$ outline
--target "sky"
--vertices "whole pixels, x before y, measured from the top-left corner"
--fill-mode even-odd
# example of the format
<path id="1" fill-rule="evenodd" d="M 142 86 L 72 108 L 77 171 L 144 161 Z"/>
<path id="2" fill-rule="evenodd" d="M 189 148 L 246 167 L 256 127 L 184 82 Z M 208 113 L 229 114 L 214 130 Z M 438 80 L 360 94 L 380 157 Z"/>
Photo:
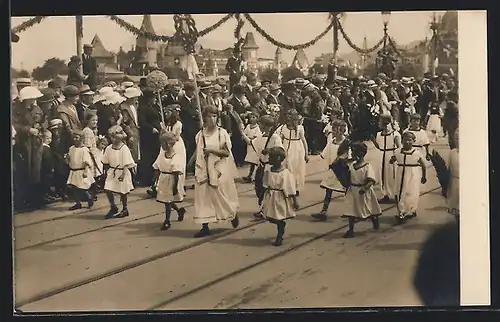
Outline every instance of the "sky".
<path id="1" fill-rule="evenodd" d="M 30 70 L 43 64 L 45 60 L 55 57 L 68 61 L 71 56 L 76 54 L 76 41 L 75 20 L 73 16 L 51 16 L 29 29 L 19 34 L 21 41 L 12 44 L 12 67 Z M 306 42 L 314 38 L 328 26 L 327 13 L 260 13 L 251 15 L 257 23 L 273 37 L 282 43 L 294 45 Z M 388 31 L 398 44 L 405 44 L 432 36 L 429 27 L 433 12 L 428 11 L 400 11 L 391 13 Z M 122 28 L 105 16 L 84 16 L 84 32 L 83 43 L 90 43 L 95 34 L 98 34 L 106 49 L 116 52 L 121 46 L 128 51 L 135 42 L 135 36 Z M 349 36 L 357 46 L 362 47 L 365 35 L 369 48 L 383 37 L 382 17 L 380 12 L 348 12 L 343 21 L 343 26 Z M 235 26 L 235 19 L 231 19 L 214 31 L 199 39 L 199 43 L 205 47 L 211 47 L 215 49 L 225 49 L 234 43 L 233 33 Z M 258 56 L 273 58 L 276 47 L 259 35 L 247 21 L 242 30 L 243 37 L 249 31 L 253 32 L 257 43 L 260 47 Z M 333 48 L 332 31 L 315 45 L 305 50 L 310 62 L 323 53 L 332 52 Z M 153 26 L 157 34 L 172 35 L 174 30 L 172 15 L 152 15 Z M 198 30 L 206 28 L 222 18 L 224 14 L 197 14 L 193 15 Z M 121 18 L 139 28 L 142 21 L 142 15 L 122 15 Z M 345 40 L 340 36 L 339 51 L 340 55 L 352 52 Z M 12 17 L 11 22 L 12 28 L 33 17 Z M 283 58 L 290 63 L 296 53 L 292 51 L 283 50 Z M 444 11 L 436 13 L 441 16 Z"/>

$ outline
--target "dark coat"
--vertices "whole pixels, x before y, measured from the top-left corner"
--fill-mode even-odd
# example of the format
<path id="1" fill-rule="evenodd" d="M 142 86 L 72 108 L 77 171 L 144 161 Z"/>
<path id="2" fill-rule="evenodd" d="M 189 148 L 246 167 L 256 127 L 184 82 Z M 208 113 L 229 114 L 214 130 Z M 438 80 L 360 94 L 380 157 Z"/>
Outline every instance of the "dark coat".
<path id="1" fill-rule="evenodd" d="M 89 108 L 83 105 L 84 104 L 80 101 L 75 105 L 76 111 L 77 109 L 77 114 L 79 119 L 82 124 L 82 126 L 85 120 L 85 116 L 87 115 L 87 111 Z"/>
<path id="2" fill-rule="evenodd" d="M 140 137 L 139 133 L 138 112 L 136 108 L 136 118 L 134 118 L 134 114 L 131 106 L 123 104 L 119 107 L 121 108 L 121 113 L 123 117 L 122 123 L 122 127 L 127 135 L 127 145 L 131 152 L 133 158 L 136 163 L 139 159 L 140 154 L 139 151 L 139 143 Z"/>
<path id="3" fill-rule="evenodd" d="M 98 117 L 98 127 L 97 125 L 99 135 L 107 136 L 109 130 L 112 126 L 116 125 L 119 117 L 118 113 L 115 109 L 113 105 L 105 105 L 99 102 L 95 104 L 97 111 L 96 113 Z"/>
<path id="4" fill-rule="evenodd" d="M 246 112 L 246 109 L 242 101 L 233 96 L 228 100 L 228 104 L 230 104 L 232 105 L 235 112 L 241 115 L 242 114 Z"/>
<path id="5" fill-rule="evenodd" d="M 93 90 L 95 90 L 97 86 L 97 69 L 98 65 L 96 60 L 95 58 L 91 56 L 88 59 L 85 54 L 82 54 L 83 74 L 88 75 L 90 76 L 87 79 L 83 81 L 83 83 L 89 85 L 89 87 Z"/>
<path id="6" fill-rule="evenodd" d="M 46 183 L 46 185 L 50 185 L 50 181 L 51 182 L 54 175 L 55 169 L 55 158 L 52 150 L 50 146 L 43 145 L 42 149 L 41 166 L 41 181 Z"/>
<path id="7" fill-rule="evenodd" d="M 199 113 L 197 107 L 196 98 L 194 97 L 190 100 L 183 95 L 179 100 L 179 104 L 181 107 L 179 114 L 181 121 L 183 125 L 183 137 L 190 140 L 194 140 L 195 135 L 197 134 L 200 129 L 200 124 Z"/>

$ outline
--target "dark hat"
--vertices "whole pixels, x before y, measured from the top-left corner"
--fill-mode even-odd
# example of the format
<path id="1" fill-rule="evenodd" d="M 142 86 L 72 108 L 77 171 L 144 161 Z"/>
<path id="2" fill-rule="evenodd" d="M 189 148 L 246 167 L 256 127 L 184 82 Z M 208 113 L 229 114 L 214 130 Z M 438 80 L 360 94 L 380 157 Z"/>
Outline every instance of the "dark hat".
<path id="1" fill-rule="evenodd" d="M 294 90 L 296 88 L 294 83 L 286 82 L 288 83 L 284 83 L 281 85 L 281 89 L 284 90 Z"/>
<path id="2" fill-rule="evenodd" d="M 311 79 L 312 84 L 316 85 L 317 86 L 322 86 L 324 82 L 324 80 L 320 77 L 316 76 Z"/>
<path id="3" fill-rule="evenodd" d="M 76 86 L 72 85 L 68 85 L 64 87 L 62 91 L 64 95 L 64 96 L 68 97 L 72 97 L 80 95 L 79 90 Z"/>
<path id="4" fill-rule="evenodd" d="M 40 90 L 40 92 L 44 95 L 36 101 L 38 101 L 40 103 L 45 103 L 52 102 L 55 98 L 55 90 L 51 88 L 47 87 Z"/>
<path id="5" fill-rule="evenodd" d="M 216 83 L 222 86 L 225 86 L 227 84 L 226 80 L 222 78 L 218 78 L 216 81 Z"/>
<path id="6" fill-rule="evenodd" d="M 195 88 L 195 84 L 191 82 L 188 82 L 184 84 L 184 90 L 193 90 L 194 92 Z"/>
<path id="7" fill-rule="evenodd" d="M 269 90 L 272 91 L 279 90 L 280 88 L 280 86 L 279 85 L 275 83 L 271 83 L 269 87 Z"/>
<path id="8" fill-rule="evenodd" d="M 200 83 L 199 88 L 200 90 L 204 90 L 212 88 L 213 86 L 210 81 L 205 80 L 201 82 Z"/>
<path id="9" fill-rule="evenodd" d="M 84 43 L 83 48 L 93 48 L 93 45 L 91 44 L 85 44 Z"/>
<path id="10" fill-rule="evenodd" d="M 81 87 L 80 86 L 79 92 L 80 90 L 80 95 L 92 95 L 96 93 L 92 91 L 89 85 L 86 84 Z"/>
<path id="11" fill-rule="evenodd" d="M 251 73 L 249 74 L 248 74 L 246 78 L 247 78 L 247 82 L 249 80 L 256 80 L 257 78 L 257 76 L 255 74 Z"/>
<path id="12" fill-rule="evenodd" d="M 240 84 L 235 84 L 233 88 L 233 93 L 237 94 L 241 94 L 245 93 L 245 88 Z"/>

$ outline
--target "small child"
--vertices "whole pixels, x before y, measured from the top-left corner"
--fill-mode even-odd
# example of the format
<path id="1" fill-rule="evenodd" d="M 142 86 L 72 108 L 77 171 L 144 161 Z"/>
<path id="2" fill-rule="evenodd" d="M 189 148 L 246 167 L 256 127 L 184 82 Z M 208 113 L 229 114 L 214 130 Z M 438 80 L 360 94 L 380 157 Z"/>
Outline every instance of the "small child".
<path id="1" fill-rule="evenodd" d="M 410 124 L 409 128 L 403 131 L 403 133 L 409 131 L 413 133 L 415 137 L 415 140 L 413 144 L 413 147 L 417 148 L 422 156 L 423 156 L 425 160 L 430 161 L 429 147 L 430 143 L 426 131 L 420 127 L 421 117 L 419 113 L 415 113 L 410 116 Z"/>
<path id="2" fill-rule="evenodd" d="M 248 117 L 249 124 L 245 127 L 243 133 L 243 138 L 247 145 L 247 150 L 245 160 L 250 166 L 249 172 L 248 176 L 243 178 L 243 180 L 250 183 L 252 179 L 255 169 L 259 162 L 259 157 L 257 153 L 256 149 L 252 141 L 256 138 L 263 135 L 261 131 L 258 124 L 258 112 L 251 112 Z"/>
<path id="3" fill-rule="evenodd" d="M 356 222 L 363 221 L 370 218 L 375 230 L 379 230 L 379 222 L 378 217 L 383 213 L 377 200 L 373 186 L 376 182 L 375 177 L 375 173 L 370 163 L 365 160 L 367 152 L 367 146 L 363 143 L 355 143 L 351 145 L 353 160 L 349 167 L 351 182 L 347 194 L 350 198 L 353 209 L 353 215 L 345 215 L 342 217 L 348 217 L 349 221 L 349 227 L 343 238 L 354 238 L 354 226 Z"/>
<path id="4" fill-rule="evenodd" d="M 185 169 L 184 157 L 180 153 L 176 152 L 174 146 L 178 142 L 176 135 L 172 132 L 164 132 L 160 137 L 160 141 L 162 149 L 153 165 L 155 172 L 155 180 L 157 177 L 157 192 L 156 199 L 157 201 L 165 204 L 165 219 L 161 227 L 161 230 L 167 230 L 171 227 L 170 216 L 174 205 L 178 213 L 178 221 L 182 221 L 184 219 L 185 209 L 183 208 L 178 209 L 175 203 L 182 202 L 185 196 L 184 185 L 180 179 L 180 176 L 184 173 Z"/>
<path id="5" fill-rule="evenodd" d="M 347 159 L 349 156 L 349 149 L 348 142 L 344 134 L 347 124 L 342 120 L 336 119 L 331 125 L 332 127 L 331 134 L 329 135 L 327 144 L 320 156 L 326 161 L 328 168 L 338 159 L 342 158 Z M 334 191 L 340 193 L 345 194 L 346 190 L 341 184 L 339 180 L 331 170 L 327 179 L 326 177 L 320 184 L 321 188 L 325 189 L 325 193 L 322 210 L 318 213 L 311 215 L 312 217 L 321 221 L 327 221 L 327 213 L 332 197 Z"/>
<path id="6" fill-rule="evenodd" d="M 281 147 L 274 147 L 269 150 L 269 161 L 271 168 L 265 171 L 263 181 L 263 186 L 265 190 L 263 202 L 263 214 L 266 219 L 277 226 L 277 235 L 273 245 L 278 246 L 282 245 L 286 224 L 285 220 L 293 218 L 297 215 L 295 212 L 299 207 L 296 194 L 295 179 L 293 174 L 283 166 L 283 162 L 286 156 L 285 150 Z"/>
<path id="7" fill-rule="evenodd" d="M 402 138 L 402 148 L 396 151 L 395 155 L 391 157 L 390 163 L 397 163 L 397 172 L 396 181 L 398 189 L 397 192 L 397 205 L 399 213 L 396 216 L 397 222 L 400 224 L 404 223 L 407 218 L 412 218 L 417 216 L 416 209 L 417 211 L 420 192 L 420 185 L 426 183 L 426 168 L 423 155 L 413 146 L 416 138 L 413 132 L 408 131 L 403 133 Z"/>
<path id="8" fill-rule="evenodd" d="M 123 218 L 129 216 L 129 212 L 127 206 L 128 195 L 134 188 L 132 180 L 131 169 L 136 166 L 129 148 L 124 142 L 126 135 L 121 126 L 116 125 L 109 128 L 108 135 L 112 143 L 105 149 L 102 160 L 106 174 L 105 186 L 104 186 L 110 206 L 110 211 L 106 214 L 105 219 L 118 218 Z M 114 198 L 114 193 L 119 193 L 122 205 L 122 209 L 119 213 Z"/>
<path id="9" fill-rule="evenodd" d="M 442 129 L 441 120 L 441 110 L 439 104 L 439 102 L 435 101 L 431 104 L 431 106 L 428 113 L 429 117 L 427 122 L 426 129 L 432 133 L 429 134 L 430 138 L 430 143 L 433 143 L 437 141 L 440 133 Z"/>
<path id="10" fill-rule="evenodd" d="M 396 131 L 392 129 L 392 117 L 386 114 L 380 115 L 380 127 L 382 130 L 378 132 L 376 136 L 372 141 L 375 147 L 380 151 L 381 159 L 379 171 L 380 175 L 380 180 L 382 184 L 381 189 L 382 187 L 383 197 L 379 201 L 379 203 L 392 203 L 395 201 L 396 191 L 396 172 L 395 165 L 390 163 L 390 159 L 395 153 L 396 149 L 401 148 L 401 135 Z"/>
<path id="11" fill-rule="evenodd" d="M 65 158 L 70 170 L 67 181 L 67 185 L 73 189 L 75 205 L 69 208 L 70 211 L 80 209 L 82 208 L 81 201 L 83 200 L 87 200 L 89 209 L 93 206 L 94 202 L 93 198 L 89 195 L 89 190 L 94 181 L 92 170 L 92 162 L 89 150 L 83 144 L 83 133 L 79 130 L 73 130 L 73 146 L 70 147 L 68 154 L 66 154 Z"/>
<path id="12" fill-rule="evenodd" d="M 109 143 L 106 137 L 104 136 L 99 135 L 96 140 L 97 148 L 93 153 L 100 173 L 101 173 L 96 179 L 95 177 L 96 183 L 96 191 L 99 192 L 103 192 L 104 190 L 105 178 L 105 174 L 102 161 L 104 152 Z"/>
<path id="13" fill-rule="evenodd" d="M 450 179 L 448 187 L 447 196 L 447 200 L 448 212 L 457 217 L 458 218 L 460 211 L 459 212 L 460 205 L 459 201 L 460 195 L 460 190 L 459 185 L 460 181 L 459 176 L 459 131 L 457 128 L 453 137 L 454 143 L 454 148 L 450 151 L 448 164 L 448 168 L 450 175 Z"/>
<path id="14" fill-rule="evenodd" d="M 98 156 L 97 139 L 97 130 L 98 118 L 96 114 L 92 113 L 88 113 L 85 117 L 85 127 L 82 131 L 84 135 L 83 140 L 83 145 L 88 148 L 92 159 L 92 169 L 94 180 L 95 180 L 102 175 L 102 158 L 99 160 L 95 157 Z M 97 199 L 97 184 L 98 183 L 94 182 L 90 190 L 90 192 L 95 202 Z"/>
<path id="15" fill-rule="evenodd" d="M 268 151 L 274 147 L 283 147 L 283 143 L 279 134 L 275 132 L 271 134 L 271 132 L 274 126 L 275 119 L 269 115 L 265 115 L 259 118 L 259 127 L 263 136 L 258 137 L 253 140 L 253 144 L 259 157 L 259 163 L 255 175 L 255 183 L 254 181 L 255 190 L 258 200 L 259 211 L 253 214 L 256 219 L 264 219 L 262 208 L 262 204 L 265 190 L 263 186 L 263 177 L 266 170 L 270 169 Z"/>
<path id="16" fill-rule="evenodd" d="M 41 168 L 40 172 L 41 176 L 40 184 L 41 182 L 40 197 L 42 202 L 45 203 L 56 200 L 51 191 L 54 175 L 54 156 L 50 146 L 52 139 L 52 133 L 46 129 L 43 134 L 42 158 L 41 161 Z"/>

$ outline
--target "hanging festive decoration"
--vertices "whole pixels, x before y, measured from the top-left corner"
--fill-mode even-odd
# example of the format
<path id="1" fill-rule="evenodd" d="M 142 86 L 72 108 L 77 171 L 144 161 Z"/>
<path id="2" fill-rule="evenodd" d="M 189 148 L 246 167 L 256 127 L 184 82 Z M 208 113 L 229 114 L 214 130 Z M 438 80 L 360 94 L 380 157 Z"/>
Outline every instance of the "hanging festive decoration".
<path id="1" fill-rule="evenodd" d="M 231 18 L 233 17 L 233 16 L 232 12 L 231 14 L 228 14 L 219 20 L 219 21 L 212 25 L 198 32 L 198 37 L 202 37 L 213 31 L 218 28 L 225 23 Z"/>
<path id="2" fill-rule="evenodd" d="M 174 22 L 175 32 L 173 39 L 178 42 L 182 43 L 184 50 L 187 54 L 191 54 L 195 52 L 195 45 L 197 41 L 198 37 L 198 32 L 196 28 L 195 22 L 190 14 L 175 14 L 173 18 Z"/>
<path id="3" fill-rule="evenodd" d="M 12 29 L 11 31 L 15 34 L 20 33 L 37 24 L 38 24 L 48 16 L 37 16 L 35 17 L 30 19 L 13 28 Z"/>
<path id="4" fill-rule="evenodd" d="M 249 23 L 256 29 L 259 34 L 275 46 L 289 50 L 294 50 L 305 49 L 310 47 L 315 44 L 321 39 L 333 28 L 334 22 L 332 21 L 323 32 L 310 41 L 306 43 L 297 45 L 288 45 L 276 40 L 260 27 L 252 17 L 247 13 L 245 13 L 244 16 Z"/>
<path id="5" fill-rule="evenodd" d="M 244 21 L 240 13 L 238 13 L 234 15 L 235 19 L 236 17 L 237 23 L 236 27 L 234 31 L 234 36 L 236 40 L 237 41 L 241 39 L 241 31 L 244 25 Z"/>
<path id="6" fill-rule="evenodd" d="M 83 37 L 83 17 L 80 15 L 79 15 L 75 16 L 75 17 L 78 30 L 78 33 L 80 37 Z"/>
<path id="7" fill-rule="evenodd" d="M 369 54 L 373 52 L 383 45 L 384 41 L 385 39 L 386 41 L 386 37 L 384 34 L 384 37 L 372 47 L 370 48 L 364 49 L 357 46 L 356 46 L 348 36 L 339 20 L 338 23 L 339 30 L 346 41 L 350 47 L 359 53 L 364 54 Z"/>

